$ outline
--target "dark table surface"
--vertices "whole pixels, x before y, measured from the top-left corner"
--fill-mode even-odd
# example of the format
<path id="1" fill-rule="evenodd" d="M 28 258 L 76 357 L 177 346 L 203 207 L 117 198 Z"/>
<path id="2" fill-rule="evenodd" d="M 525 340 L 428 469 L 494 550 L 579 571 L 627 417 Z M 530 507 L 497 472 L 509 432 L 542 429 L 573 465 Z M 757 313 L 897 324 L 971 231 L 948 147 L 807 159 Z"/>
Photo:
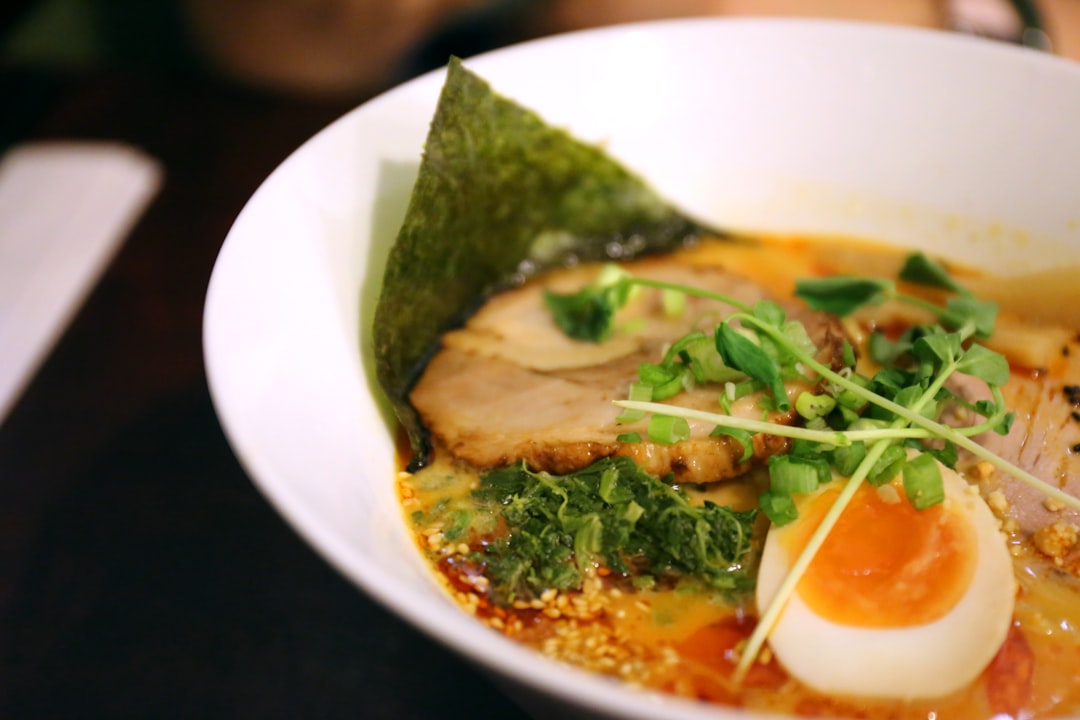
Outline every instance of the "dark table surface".
<path id="1" fill-rule="evenodd" d="M 16 76 L 9 72 L 1 78 L 40 100 L 19 133 L 23 139 L 107 139 L 128 142 L 162 161 L 165 184 L 0 431 L 0 718 L 345 718 L 526 717 L 484 676 L 368 599 L 328 566 L 279 518 L 246 477 L 225 440 L 209 398 L 201 353 L 201 311 L 212 264 L 231 222 L 260 182 L 291 150 L 354 104 L 271 97 L 222 84 L 108 73 L 78 77 Z"/>

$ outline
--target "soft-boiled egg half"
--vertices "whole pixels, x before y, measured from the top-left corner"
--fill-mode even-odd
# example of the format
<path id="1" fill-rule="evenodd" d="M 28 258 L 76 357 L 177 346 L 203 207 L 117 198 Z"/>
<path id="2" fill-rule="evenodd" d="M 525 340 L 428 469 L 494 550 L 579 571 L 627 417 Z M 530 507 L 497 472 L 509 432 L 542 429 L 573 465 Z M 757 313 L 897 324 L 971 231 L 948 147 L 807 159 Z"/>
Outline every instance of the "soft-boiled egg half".
<path id="1" fill-rule="evenodd" d="M 867 697 L 910 699 L 941 697 L 967 685 L 989 664 L 1004 641 L 1012 620 L 1016 589 L 1013 565 L 998 522 L 980 496 L 956 473 L 942 466 L 946 500 L 919 512 L 907 501 L 900 478 L 878 488 L 863 484 L 816 555 L 770 633 L 769 643 L 775 656 L 791 675 L 817 691 Z M 798 499 L 799 518 L 786 526 L 771 528 L 763 551 L 756 598 L 760 612 L 764 612 L 802 550 L 841 491 L 842 481 L 828 484 Z"/>

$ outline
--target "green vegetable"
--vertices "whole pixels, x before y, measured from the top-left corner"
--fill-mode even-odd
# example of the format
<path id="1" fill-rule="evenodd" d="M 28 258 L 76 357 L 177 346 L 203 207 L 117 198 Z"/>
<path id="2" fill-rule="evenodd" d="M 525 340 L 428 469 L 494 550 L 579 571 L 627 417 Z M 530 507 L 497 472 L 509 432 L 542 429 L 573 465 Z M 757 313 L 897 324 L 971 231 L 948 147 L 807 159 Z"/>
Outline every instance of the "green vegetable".
<path id="1" fill-rule="evenodd" d="M 907 257 L 899 273 L 899 278 L 913 283 L 950 290 L 957 293 L 966 293 L 967 291 L 954 280 L 943 266 L 930 258 L 922 252 L 915 252 Z"/>
<path id="2" fill-rule="evenodd" d="M 486 473 L 474 495 L 481 504 L 503 514 L 507 533 L 489 539 L 474 559 L 486 566 L 494 597 L 500 602 L 535 597 L 550 587 L 563 590 L 578 589 L 591 565 L 599 564 L 628 579 L 643 577 L 675 581 L 694 579 L 721 591 L 741 592 L 753 587 L 748 565 L 754 511 L 739 512 L 707 502 L 693 506 L 684 494 L 644 471 L 627 457 L 605 458 L 580 471 L 563 476 L 531 471 L 521 464 Z"/>
<path id="3" fill-rule="evenodd" d="M 903 485 L 908 499 L 916 509 L 921 510 L 944 501 L 945 493 L 943 481 L 940 469 L 934 457 L 928 454 L 915 456 L 903 466 Z"/>
<path id="4" fill-rule="evenodd" d="M 803 392 L 796 398 L 796 410 L 800 416 L 807 420 L 811 420 L 817 418 L 826 416 L 835 408 L 837 401 L 832 396 L 825 394 L 815 395 L 808 392 Z"/>
<path id="5" fill-rule="evenodd" d="M 618 309 L 625 305 L 631 294 L 632 287 L 623 281 L 628 274 L 617 265 L 606 265 L 596 280 L 575 293 L 559 294 L 549 290 L 544 292 L 544 300 L 555 322 L 567 336 L 583 340 L 602 341 L 611 335 L 614 327 L 614 317 Z"/>
<path id="6" fill-rule="evenodd" d="M 709 434 L 713 437 L 726 436 L 734 439 L 739 442 L 743 450 L 743 452 L 738 462 L 743 463 L 749 460 L 753 455 L 753 433 L 740 428 L 728 427 L 717 425 Z"/>
<path id="7" fill-rule="evenodd" d="M 607 156 L 600 148 L 577 141 L 565 132 L 547 125 L 538 115 L 495 93 L 488 84 L 452 58 L 431 126 L 407 213 L 388 259 L 373 329 L 376 375 L 409 436 L 415 455 L 414 466 L 425 462 L 428 448 L 421 421 L 408 402 L 409 391 L 438 339 L 487 293 L 514 281 L 524 268 L 535 271 L 557 266 L 570 258 L 593 261 L 607 257 L 612 246 L 620 248 L 621 257 L 675 248 L 696 235 L 723 235 L 684 216 L 658 197 L 643 181 Z"/>
<path id="8" fill-rule="evenodd" d="M 651 442 L 662 444 L 673 444 L 687 440 L 690 436 L 690 430 L 688 422 L 684 418 L 658 414 L 654 414 L 649 420 L 648 429 L 648 435 Z"/>
<path id="9" fill-rule="evenodd" d="M 796 294 L 806 300 L 811 307 L 843 317 L 848 315 L 861 306 L 882 301 L 893 284 L 888 281 L 872 278 L 854 278 L 842 276 L 800 279 L 797 283 Z"/>
<path id="10" fill-rule="evenodd" d="M 875 486 L 881 486 L 893 480 L 906 466 L 906 453 L 900 445 L 889 445 L 884 450 L 867 475 L 867 482 Z"/>
<path id="11" fill-rule="evenodd" d="M 788 454 L 786 455 L 773 455 L 769 459 L 770 488 L 773 492 L 789 494 L 814 492 L 820 484 L 831 481 L 831 473 L 828 462 L 823 457 L 802 457 Z"/>
<path id="12" fill-rule="evenodd" d="M 769 490 L 762 494 L 758 499 L 760 509 L 775 526 L 784 526 L 798 518 L 798 512 L 793 498 L 790 493 Z"/>
<path id="13" fill-rule="evenodd" d="M 838 474 L 843 477 L 850 477 L 855 471 L 866 455 L 866 446 L 864 441 L 857 441 L 848 446 L 835 448 L 831 453 L 831 458 Z"/>
<path id="14" fill-rule="evenodd" d="M 631 400 L 648 402 L 653 399 L 653 386 L 640 382 L 630 384 L 628 396 Z M 625 410 L 615 418 L 617 423 L 628 423 L 643 419 L 647 413 L 640 410 Z"/>
<path id="15" fill-rule="evenodd" d="M 760 346 L 752 341 L 744 334 L 733 328 L 729 322 L 723 322 L 716 327 L 716 346 L 726 365 L 742 372 L 769 387 L 778 409 L 785 411 L 791 408 L 787 397 L 780 366 Z"/>

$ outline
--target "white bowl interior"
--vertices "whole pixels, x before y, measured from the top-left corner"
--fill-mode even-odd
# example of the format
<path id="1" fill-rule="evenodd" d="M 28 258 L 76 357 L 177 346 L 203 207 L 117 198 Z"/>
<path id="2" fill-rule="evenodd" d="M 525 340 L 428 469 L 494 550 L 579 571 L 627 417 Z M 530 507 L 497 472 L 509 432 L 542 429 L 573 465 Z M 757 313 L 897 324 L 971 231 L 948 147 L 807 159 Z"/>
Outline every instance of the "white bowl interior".
<path id="1" fill-rule="evenodd" d="M 917 247 L 998 270 L 1037 269 L 1080 258 L 1080 144 L 1075 141 L 1075 118 L 1080 117 L 1080 66 L 1027 50 L 941 33 L 847 23 L 763 20 L 691 20 L 618 27 L 552 38 L 499 51 L 465 62 L 500 90 L 586 140 L 600 142 L 678 205 L 715 225 L 743 229 L 849 234 Z M 714 717 L 724 712 L 625 691 L 609 682 L 554 664 L 485 630 L 442 597 L 410 541 L 394 493 L 393 423 L 373 379 L 370 326 L 382 268 L 404 212 L 443 75 L 436 71 L 379 97 L 341 118 L 299 149 L 271 175 L 246 206 L 225 241 L 208 290 L 204 335 L 207 370 L 214 401 L 231 443 L 256 484 L 304 537 L 362 589 L 446 644 L 538 691 L 620 717 Z"/>

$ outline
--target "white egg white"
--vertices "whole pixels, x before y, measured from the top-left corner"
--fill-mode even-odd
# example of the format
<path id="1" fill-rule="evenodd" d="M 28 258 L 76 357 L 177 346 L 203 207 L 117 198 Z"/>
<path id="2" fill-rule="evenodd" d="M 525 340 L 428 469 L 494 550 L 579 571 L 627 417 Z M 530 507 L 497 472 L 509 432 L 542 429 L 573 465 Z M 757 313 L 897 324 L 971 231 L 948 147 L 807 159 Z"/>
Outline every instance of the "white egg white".
<path id="1" fill-rule="evenodd" d="M 998 522 L 985 503 L 958 474 L 942 466 L 947 503 L 971 521 L 977 555 L 973 577 L 961 599 L 944 616 L 928 624 L 898 628 L 870 628 L 839 624 L 815 614 L 795 592 L 768 637 L 774 655 L 790 674 L 808 686 L 821 692 L 880 698 L 913 699 L 940 697 L 960 689 L 973 681 L 991 661 L 1003 643 L 1012 620 L 1016 589 L 1013 565 Z M 795 529 L 800 520 L 785 526 L 771 528 L 763 552 L 756 597 L 760 612 L 764 612 L 794 562 L 782 538 Z"/>

